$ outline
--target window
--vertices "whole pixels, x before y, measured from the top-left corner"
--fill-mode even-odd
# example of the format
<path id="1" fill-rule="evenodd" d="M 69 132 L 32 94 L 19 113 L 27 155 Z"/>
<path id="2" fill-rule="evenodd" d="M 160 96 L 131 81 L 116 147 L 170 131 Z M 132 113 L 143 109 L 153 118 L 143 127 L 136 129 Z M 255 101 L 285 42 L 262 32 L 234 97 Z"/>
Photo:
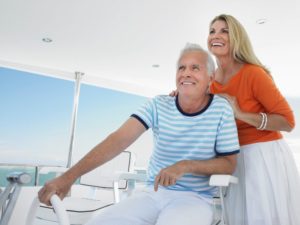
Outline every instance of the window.
<path id="1" fill-rule="evenodd" d="M 22 171 L 30 173 L 33 179 L 31 185 L 34 183 L 35 165 L 47 165 L 66 166 L 67 162 L 69 149 L 74 92 L 74 82 L 36 74 L 10 69 L 0 67 L 0 101 L 1 105 L 0 116 L 0 166 L 0 186 L 5 186 L 7 182 L 5 178 L 8 173 L 12 171 Z M 77 124 L 75 132 L 75 139 L 73 150 L 73 162 L 75 162 L 85 154 L 95 145 L 105 138 L 108 134 L 116 129 L 142 104 L 148 99 L 135 95 L 88 85 L 82 84 L 79 100 L 78 111 Z M 152 138 L 148 136 L 146 141 L 151 144 L 144 143 L 145 138 L 141 140 L 137 147 L 148 145 L 147 150 L 151 151 Z M 55 174 L 50 174 L 45 177 L 41 174 L 39 182 L 41 185 L 48 179 L 52 178 Z M 143 157 L 140 164 L 144 165 L 149 156 L 143 152 L 139 155 Z"/>
<path id="2" fill-rule="evenodd" d="M 81 89 L 78 112 L 74 149 L 74 163 L 85 154 L 93 147 L 105 138 L 109 134 L 115 130 L 124 122 L 128 119 L 133 112 L 139 108 L 142 104 L 146 102 L 147 98 L 140 96 L 98 87 L 82 84 Z M 152 151 L 151 146 L 149 143 L 149 151 Z M 151 144 L 152 138 L 147 139 Z M 141 153 L 139 157 L 144 156 Z"/>

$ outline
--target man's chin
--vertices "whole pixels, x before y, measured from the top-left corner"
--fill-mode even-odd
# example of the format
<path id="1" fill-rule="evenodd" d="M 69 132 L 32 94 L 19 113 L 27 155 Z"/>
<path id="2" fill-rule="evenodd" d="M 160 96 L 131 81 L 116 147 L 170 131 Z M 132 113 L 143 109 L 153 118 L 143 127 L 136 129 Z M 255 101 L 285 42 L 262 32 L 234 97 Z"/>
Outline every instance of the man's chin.
<path id="1" fill-rule="evenodd" d="M 193 96 L 194 95 L 194 91 L 190 90 L 179 90 L 178 93 L 178 95 L 183 96 Z"/>

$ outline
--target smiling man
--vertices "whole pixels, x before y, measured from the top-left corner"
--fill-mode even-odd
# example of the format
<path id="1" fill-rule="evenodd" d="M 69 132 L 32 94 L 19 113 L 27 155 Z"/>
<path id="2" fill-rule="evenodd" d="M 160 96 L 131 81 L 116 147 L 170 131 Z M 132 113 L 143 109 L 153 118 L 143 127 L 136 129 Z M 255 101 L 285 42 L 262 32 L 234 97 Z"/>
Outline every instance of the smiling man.
<path id="1" fill-rule="evenodd" d="M 115 205 L 110 207 L 89 222 L 88 225 L 104 224 L 109 225 L 180 225 L 184 224 L 195 225 L 210 225 L 213 218 L 213 212 L 211 202 L 216 189 L 208 185 L 209 176 L 216 173 L 221 174 L 231 174 L 236 168 L 236 155 L 239 151 L 237 132 L 232 109 L 225 99 L 208 94 L 207 90 L 214 70 L 214 63 L 210 55 L 198 45 L 188 44 L 182 51 L 178 61 L 176 79 L 178 95 L 174 97 L 163 95 L 153 98 L 133 114 L 123 125 L 90 151 L 86 156 L 61 176 L 47 183 L 39 192 L 39 199 L 48 205 L 50 197 L 54 192 L 63 198 L 78 177 L 113 158 L 135 141 L 139 136 L 149 128 L 153 129 L 154 147 L 153 152 L 149 162 L 147 187 L 139 192 Z"/>

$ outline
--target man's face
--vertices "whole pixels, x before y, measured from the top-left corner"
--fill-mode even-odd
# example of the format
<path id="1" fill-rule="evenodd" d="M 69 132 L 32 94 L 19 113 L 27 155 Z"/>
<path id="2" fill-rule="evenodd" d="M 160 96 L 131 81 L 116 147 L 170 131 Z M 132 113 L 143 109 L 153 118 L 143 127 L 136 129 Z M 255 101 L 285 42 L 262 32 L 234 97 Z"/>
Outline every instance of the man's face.
<path id="1" fill-rule="evenodd" d="M 176 77 L 176 84 L 178 92 L 182 95 L 190 95 L 194 96 L 203 95 L 207 90 L 209 83 L 211 79 L 207 71 L 207 56 L 203 53 L 196 51 L 192 51 L 184 54 L 179 61 Z"/>

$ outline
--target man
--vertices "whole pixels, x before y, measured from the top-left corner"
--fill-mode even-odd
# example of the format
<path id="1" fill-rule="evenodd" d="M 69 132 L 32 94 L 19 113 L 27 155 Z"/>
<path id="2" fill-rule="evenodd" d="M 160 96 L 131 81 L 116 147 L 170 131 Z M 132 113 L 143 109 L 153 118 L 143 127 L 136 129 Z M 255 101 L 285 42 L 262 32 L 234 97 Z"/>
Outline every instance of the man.
<path id="1" fill-rule="evenodd" d="M 149 162 L 148 175 L 148 184 L 145 189 L 109 208 L 88 223 L 88 225 L 102 224 L 107 225 L 180 225 L 184 224 L 195 225 L 211 225 L 213 215 L 211 200 L 215 190 L 207 184 L 210 174 L 223 173 L 232 174 L 236 166 L 236 155 L 239 151 L 237 132 L 232 109 L 225 99 L 208 94 L 207 90 L 214 71 L 214 63 L 210 55 L 199 46 L 194 44 L 188 44 L 181 52 L 178 62 L 176 81 L 178 96 L 174 97 L 168 96 L 158 96 L 148 102 L 127 120 L 123 125 L 90 151 L 86 156 L 61 176 L 47 183 L 39 192 L 39 197 L 42 202 L 49 204 L 49 200 L 52 194 L 56 193 L 63 198 L 77 178 L 113 158 L 135 141 L 139 136 L 149 128 L 152 128 L 155 142 L 152 156 Z"/>

